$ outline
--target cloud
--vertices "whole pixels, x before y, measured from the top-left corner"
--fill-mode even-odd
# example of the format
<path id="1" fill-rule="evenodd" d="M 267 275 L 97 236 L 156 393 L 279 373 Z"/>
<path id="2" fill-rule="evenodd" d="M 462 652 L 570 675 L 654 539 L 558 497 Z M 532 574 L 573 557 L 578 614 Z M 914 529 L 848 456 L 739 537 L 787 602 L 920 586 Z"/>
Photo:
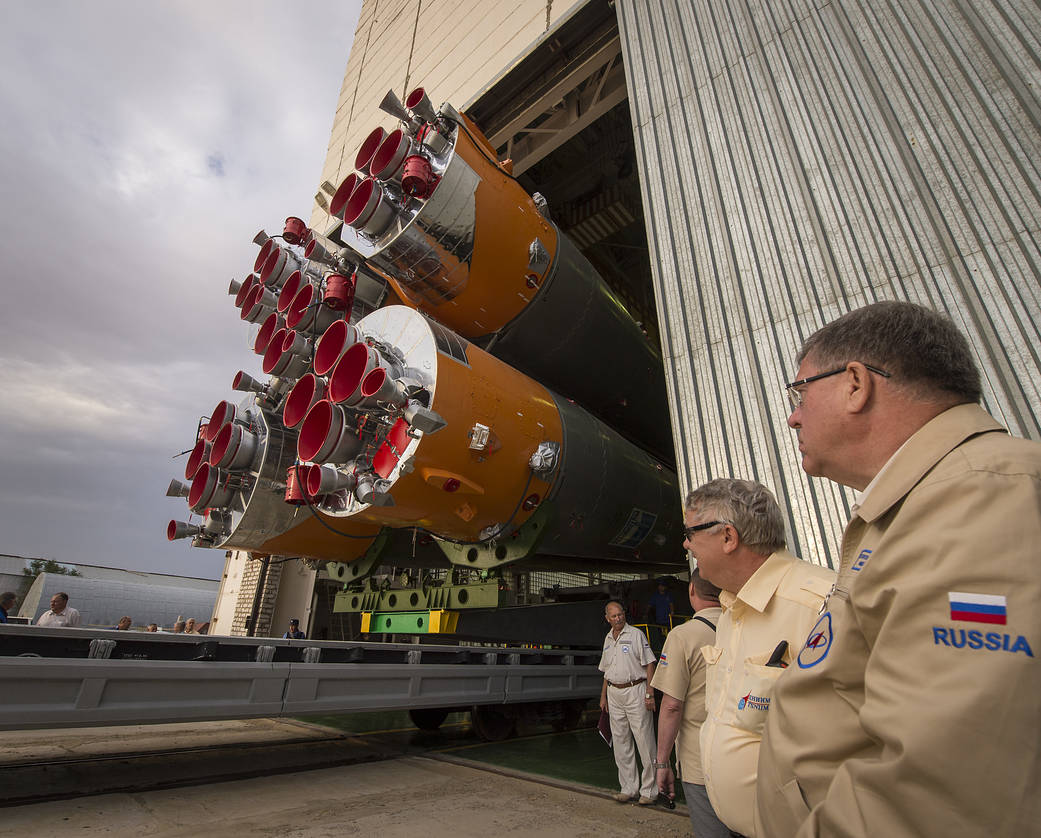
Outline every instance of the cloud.
<path id="1" fill-rule="evenodd" d="M 165 521 L 188 513 L 183 501 L 163 497 L 167 482 L 184 470 L 174 455 L 190 446 L 197 421 L 230 394 L 230 381 L 238 368 L 260 377 L 259 358 L 248 349 L 250 331 L 226 293 L 229 280 L 249 273 L 257 250 L 250 240 L 258 229 L 278 230 L 287 214 L 309 216 L 361 3 L 317 0 L 302 6 L 301 21 L 308 21 L 306 45 L 285 20 L 285 5 L 267 0 L 145 3 L 134 0 L 53 1 L 11 4 L 0 32 L 0 102 L 6 125 L 0 136 L 0 182 L 4 297 L 0 312 L 0 386 L 5 408 L 0 414 L 0 529 L 4 552 L 148 570 L 219 575 L 224 554 L 165 542 Z"/>

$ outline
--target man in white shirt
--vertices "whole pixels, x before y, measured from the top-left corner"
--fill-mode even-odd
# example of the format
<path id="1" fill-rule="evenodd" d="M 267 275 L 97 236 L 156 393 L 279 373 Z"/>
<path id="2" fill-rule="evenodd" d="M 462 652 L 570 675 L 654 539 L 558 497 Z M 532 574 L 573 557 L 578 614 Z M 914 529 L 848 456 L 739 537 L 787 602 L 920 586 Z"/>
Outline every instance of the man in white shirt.
<path id="1" fill-rule="evenodd" d="M 835 579 L 835 572 L 798 559 L 785 549 L 784 519 L 777 502 L 765 486 L 747 480 L 716 479 L 689 493 L 685 503 L 685 546 L 696 560 L 700 575 L 722 589 L 719 597 L 723 612 L 718 622 L 715 645 L 702 648 L 706 663 L 706 719 L 701 729 L 700 746 L 706 789 L 715 814 L 734 833 L 752 838 L 756 835 L 754 820 L 757 765 L 763 729 L 772 701 L 774 684 L 794 658 L 792 650 L 801 648 Z"/>
<path id="2" fill-rule="evenodd" d="M 80 612 L 68 605 L 69 595 L 64 592 L 58 592 L 50 600 L 51 610 L 41 615 L 36 624 L 41 627 L 79 627 L 81 621 Z"/>
<path id="3" fill-rule="evenodd" d="M 609 713 L 614 754 L 619 776 L 620 792 L 614 796 L 618 802 L 625 803 L 637 798 L 640 805 L 651 805 L 656 801 L 657 791 L 653 761 L 655 742 L 653 722 L 654 700 L 650 682 L 654 674 L 655 657 L 643 632 L 626 624 L 625 611 L 620 602 L 612 600 L 605 607 L 605 618 L 612 628 L 606 637 L 599 669 L 605 674 L 599 707 Z M 643 767 L 642 774 L 638 774 L 633 743 L 634 737 Z"/>

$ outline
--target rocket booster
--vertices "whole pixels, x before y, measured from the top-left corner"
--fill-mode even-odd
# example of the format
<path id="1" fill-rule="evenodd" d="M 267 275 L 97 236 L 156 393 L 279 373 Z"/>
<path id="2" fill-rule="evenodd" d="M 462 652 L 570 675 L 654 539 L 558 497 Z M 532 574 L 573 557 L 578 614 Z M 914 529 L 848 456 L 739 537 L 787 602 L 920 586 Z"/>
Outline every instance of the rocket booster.
<path id="1" fill-rule="evenodd" d="M 365 551 L 382 528 L 418 527 L 429 533 L 454 562 L 484 569 L 539 554 L 567 566 L 649 570 L 681 565 L 678 489 L 674 475 L 658 461 L 577 406 L 411 308 L 390 305 L 352 324 L 338 320 L 320 339 L 310 367 L 284 399 L 281 412 L 222 403 L 215 409 L 202 438 L 212 436 L 208 458 L 193 475 L 187 503 L 196 511 L 228 523 L 211 546 L 341 560 Z M 286 503 L 287 473 L 292 474 L 304 503 Z"/>

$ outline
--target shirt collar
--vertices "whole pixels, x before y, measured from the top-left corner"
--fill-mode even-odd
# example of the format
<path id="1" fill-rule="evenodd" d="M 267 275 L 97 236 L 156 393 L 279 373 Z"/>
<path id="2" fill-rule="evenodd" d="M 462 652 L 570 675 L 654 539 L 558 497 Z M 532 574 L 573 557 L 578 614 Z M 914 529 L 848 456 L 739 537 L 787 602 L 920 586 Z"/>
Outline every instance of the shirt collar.
<path id="1" fill-rule="evenodd" d="M 914 487 L 941 459 L 966 440 L 981 433 L 1008 432 L 977 404 L 962 404 L 942 412 L 920 428 L 894 453 L 867 487 L 855 509 L 855 514 L 867 522 L 874 521 L 885 513 Z"/>
<path id="2" fill-rule="evenodd" d="M 761 613 L 765 610 L 781 582 L 791 568 L 791 562 L 796 558 L 785 550 L 779 550 L 769 556 L 736 594 L 723 590 L 720 594 L 720 601 L 723 608 L 730 609 L 739 601 Z"/>

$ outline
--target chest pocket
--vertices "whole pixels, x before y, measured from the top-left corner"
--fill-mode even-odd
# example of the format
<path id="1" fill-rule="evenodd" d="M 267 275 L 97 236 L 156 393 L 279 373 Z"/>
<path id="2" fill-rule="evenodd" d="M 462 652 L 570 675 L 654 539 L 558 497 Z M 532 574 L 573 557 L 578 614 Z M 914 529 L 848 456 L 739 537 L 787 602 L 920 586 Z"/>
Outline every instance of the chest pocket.
<path id="1" fill-rule="evenodd" d="M 761 734 L 771 702 L 775 683 L 783 672 L 784 668 L 773 666 L 769 667 L 765 665 L 770 656 L 768 652 L 748 658 L 744 661 L 738 688 L 729 699 L 736 702 L 734 727 L 756 734 Z"/>

